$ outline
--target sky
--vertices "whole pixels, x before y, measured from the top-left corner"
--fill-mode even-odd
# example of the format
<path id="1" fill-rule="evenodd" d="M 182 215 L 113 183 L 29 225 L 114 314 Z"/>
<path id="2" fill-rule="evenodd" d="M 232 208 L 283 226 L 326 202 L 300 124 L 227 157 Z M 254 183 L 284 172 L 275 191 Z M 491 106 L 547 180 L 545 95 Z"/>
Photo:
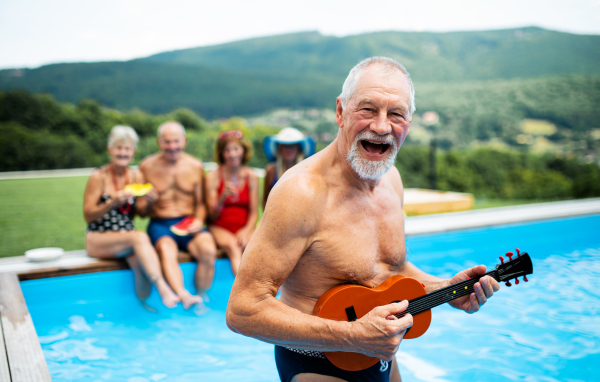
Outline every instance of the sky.
<path id="1" fill-rule="evenodd" d="M 257 37 L 304 31 L 318 31 L 325 35 L 344 36 L 376 31 L 427 31 L 440 32 L 499 29 L 532 26 L 579 34 L 600 34 L 600 0 L 415 0 L 411 1 L 397 0 L 362 1 L 352 0 L 225 0 L 218 1 L 182 0 L 0 0 L 0 68 L 32 68 L 51 63 L 127 60 L 166 51 L 211 45 Z"/>

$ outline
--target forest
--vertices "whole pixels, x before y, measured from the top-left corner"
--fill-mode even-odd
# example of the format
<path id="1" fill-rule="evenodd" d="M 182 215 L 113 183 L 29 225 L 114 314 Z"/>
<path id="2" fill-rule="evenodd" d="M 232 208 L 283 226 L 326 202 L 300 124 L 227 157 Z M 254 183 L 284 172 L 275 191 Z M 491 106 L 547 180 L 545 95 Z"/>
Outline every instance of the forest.
<path id="1" fill-rule="evenodd" d="M 156 142 L 156 130 L 159 124 L 167 120 L 177 120 L 185 126 L 188 133 L 187 152 L 205 161 L 213 161 L 215 140 L 221 130 L 239 128 L 253 144 L 254 154 L 250 166 L 264 167 L 267 162 L 262 150 L 262 141 L 266 136 L 277 133 L 279 127 L 256 124 L 252 125 L 242 118 L 208 121 L 189 109 L 179 108 L 164 114 L 150 114 L 137 109 L 125 112 L 107 108 L 92 100 L 82 100 L 75 105 L 57 102 L 48 94 L 32 94 L 25 91 L 10 91 L 0 93 L 0 158 L 0 171 L 33 170 L 100 166 L 107 161 L 106 142 L 109 131 L 116 124 L 132 125 L 140 137 L 135 163 L 158 150 Z M 562 199 L 600 196 L 600 166 L 594 162 L 588 163 L 576 155 L 538 154 L 528 152 L 525 147 L 462 146 L 442 145 L 434 154 L 436 165 L 432 166 L 431 147 L 413 139 L 407 141 L 398 154 L 397 165 L 402 175 L 405 187 L 431 188 L 433 175 L 436 189 L 473 193 L 479 197 L 507 199 Z M 321 148 L 330 142 L 320 140 L 317 145 Z"/>

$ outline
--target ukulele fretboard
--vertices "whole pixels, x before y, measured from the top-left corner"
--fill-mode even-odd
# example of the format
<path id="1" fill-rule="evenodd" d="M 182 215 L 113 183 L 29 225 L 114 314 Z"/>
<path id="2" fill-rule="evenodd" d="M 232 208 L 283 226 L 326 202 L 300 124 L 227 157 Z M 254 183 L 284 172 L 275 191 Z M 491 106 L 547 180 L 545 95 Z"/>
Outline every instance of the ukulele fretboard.
<path id="1" fill-rule="evenodd" d="M 429 293 L 411 300 L 409 300 L 409 305 L 406 311 L 395 315 L 396 317 L 401 318 L 407 313 L 414 315 L 418 314 L 453 300 L 470 294 L 474 292 L 474 284 L 478 282 L 483 276 L 480 277 L 471 279 L 469 279 Z M 483 275 L 486 276 L 490 276 L 497 280 L 498 280 L 497 270 L 495 269 Z"/>

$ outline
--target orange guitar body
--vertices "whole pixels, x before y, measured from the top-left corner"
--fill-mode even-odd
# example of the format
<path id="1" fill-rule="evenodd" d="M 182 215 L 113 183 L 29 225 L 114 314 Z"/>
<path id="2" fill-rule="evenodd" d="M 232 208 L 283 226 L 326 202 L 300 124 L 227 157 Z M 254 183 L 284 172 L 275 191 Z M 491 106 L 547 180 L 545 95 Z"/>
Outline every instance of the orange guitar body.
<path id="1" fill-rule="evenodd" d="M 406 277 L 397 275 L 389 278 L 380 285 L 374 288 L 369 288 L 364 286 L 349 284 L 340 285 L 330 289 L 319 298 L 313 311 L 313 315 L 329 319 L 341 321 L 349 321 L 349 309 L 351 317 L 355 313 L 355 319 L 359 319 L 378 306 L 386 305 L 395 301 L 410 300 L 426 294 L 425 289 L 419 281 Z M 351 371 L 363 370 L 379 362 L 379 358 L 371 357 L 359 353 L 341 352 L 325 352 L 326 357 L 336 366 L 344 370 Z M 404 339 L 417 338 L 426 332 L 431 322 L 431 309 L 413 316 L 413 325 L 405 335 Z"/>

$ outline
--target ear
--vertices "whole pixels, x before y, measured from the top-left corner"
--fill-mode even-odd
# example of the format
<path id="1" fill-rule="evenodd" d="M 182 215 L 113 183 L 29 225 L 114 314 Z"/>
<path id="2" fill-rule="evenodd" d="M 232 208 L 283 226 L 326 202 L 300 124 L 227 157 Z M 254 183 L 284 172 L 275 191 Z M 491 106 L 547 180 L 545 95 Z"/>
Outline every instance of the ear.
<path id="1" fill-rule="evenodd" d="M 337 97 L 336 102 L 336 121 L 339 127 L 342 128 L 343 128 L 343 111 L 342 102 L 340 98 L 341 97 Z"/>

